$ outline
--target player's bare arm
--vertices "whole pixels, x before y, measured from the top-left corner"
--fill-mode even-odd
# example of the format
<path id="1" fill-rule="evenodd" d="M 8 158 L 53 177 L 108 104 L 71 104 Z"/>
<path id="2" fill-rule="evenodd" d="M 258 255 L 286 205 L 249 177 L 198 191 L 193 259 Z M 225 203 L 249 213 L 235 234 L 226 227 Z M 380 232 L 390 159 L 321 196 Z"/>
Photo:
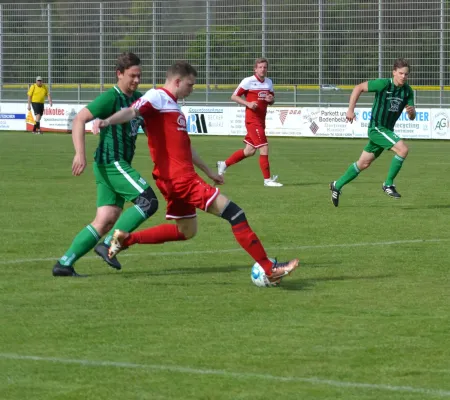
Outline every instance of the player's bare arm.
<path id="1" fill-rule="evenodd" d="M 75 117 L 72 124 L 72 139 L 75 151 L 75 155 L 73 160 L 72 169 L 72 173 L 75 177 L 81 175 L 87 165 L 85 147 L 85 124 L 93 119 L 93 115 L 87 108 L 83 108 Z"/>
<path id="2" fill-rule="evenodd" d="M 414 120 L 416 116 L 416 111 L 414 106 L 407 105 L 405 108 L 406 111 L 409 119 L 412 120 Z"/>
<path id="3" fill-rule="evenodd" d="M 98 119 L 94 121 L 92 129 L 93 134 L 98 134 L 101 128 L 108 127 L 106 126 L 113 125 L 122 124 L 131 121 L 131 120 L 140 116 L 139 111 L 133 107 L 129 107 L 121 110 L 104 120 Z"/>
<path id="4" fill-rule="evenodd" d="M 354 110 L 355 110 L 356 104 L 360 96 L 363 92 L 368 92 L 368 81 L 361 83 L 354 88 L 351 94 L 349 102 L 349 106 L 348 110 L 346 114 L 346 120 L 351 123 L 356 119 L 356 118 Z"/>
<path id="5" fill-rule="evenodd" d="M 194 165 L 203 171 L 210 179 L 214 181 L 215 184 L 222 184 L 224 183 L 224 179 L 222 175 L 219 175 L 210 169 L 208 165 L 202 160 L 194 148 L 191 146 L 192 157 L 192 161 Z"/>
<path id="6" fill-rule="evenodd" d="M 258 106 L 257 102 L 248 102 L 243 98 L 237 95 L 233 94 L 231 97 L 231 100 L 239 104 L 249 108 L 253 110 L 255 110 L 259 107 Z"/>

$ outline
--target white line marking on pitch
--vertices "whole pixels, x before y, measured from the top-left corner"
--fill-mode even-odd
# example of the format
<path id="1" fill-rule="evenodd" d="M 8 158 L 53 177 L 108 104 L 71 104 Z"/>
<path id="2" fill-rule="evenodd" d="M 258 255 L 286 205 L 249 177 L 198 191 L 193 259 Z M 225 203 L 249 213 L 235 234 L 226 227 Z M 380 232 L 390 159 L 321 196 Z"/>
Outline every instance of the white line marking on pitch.
<path id="1" fill-rule="evenodd" d="M 310 245 L 266 248 L 267 251 L 292 250 L 320 249 L 325 248 L 348 248 L 353 247 L 376 246 L 402 245 L 405 244 L 423 244 L 432 243 L 449 242 L 450 238 L 445 238 L 443 239 L 421 239 L 403 240 L 379 242 L 370 242 L 338 244 Z M 120 257 L 147 257 L 152 256 L 156 257 L 161 256 L 178 256 L 204 254 L 213 254 L 243 252 L 243 250 L 239 248 L 235 248 L 233 249 L 203 250 L 194 251 L 154 252 L 150 251 L 145 253 L 141 252 L 135 253 L 126 252 L 121 254 Z M 9 260 L 0 260 L 0 265 L 16 264 L 34 262 L 55 261 L 60 257 L 33 258 Z M 86 256 L 82 259 L 92 259 L 99 258 L 98 256 Z M 149 250 L 152 248 L 149 244 Z"/>
<path id="2" fill-rule="evenodd" d="M 444 397 L 450 397 L 450 391 L 438 389 L 431 389 L 406 386 L 400 386 L 340 381 L 325 379 L 314 377 L 277 376 L 268 374 L 231 372 L 229 371 L 213 369 L 201 369 L 186 367 L 149 364 L 142 364 L 123 362 L 86 360 L 80 359 L 68 359 L 52 357 L 29 356 L 16 354 L 4 354 L 0 353 L 0 358 L 12 360 L 24 360 L 70 364 L 94 367 L 108 367 L 153 370 L 198 375 L 212 375 L 244 379 L 254 378 L 284 382 L 299 382 L 317 385 L 378 390 L 382 391 L 416 393 L 426 395 Z"/>

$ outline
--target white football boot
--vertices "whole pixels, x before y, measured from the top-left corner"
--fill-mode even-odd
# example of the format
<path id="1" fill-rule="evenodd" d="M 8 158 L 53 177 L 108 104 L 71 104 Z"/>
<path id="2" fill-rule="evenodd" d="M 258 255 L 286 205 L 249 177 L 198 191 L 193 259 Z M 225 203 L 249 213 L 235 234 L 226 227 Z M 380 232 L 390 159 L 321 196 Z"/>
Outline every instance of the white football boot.
<path id="1" fill-rule="evenodd" d="M 227 166 L 225 162 L 226 161 L 218 161 L 216 164 L 218 169 L 218 173 L 219 175 L 223 175 L 225 173 Z"/>
<path id="2" fill-rule="evenodd" d="M 277 183 L 278 175 L 274 175 L 273 177 L 268 179 L 264 179 L 264 186 L 273 187 L 281 187 L 284 185 L 278 182 Z"/>

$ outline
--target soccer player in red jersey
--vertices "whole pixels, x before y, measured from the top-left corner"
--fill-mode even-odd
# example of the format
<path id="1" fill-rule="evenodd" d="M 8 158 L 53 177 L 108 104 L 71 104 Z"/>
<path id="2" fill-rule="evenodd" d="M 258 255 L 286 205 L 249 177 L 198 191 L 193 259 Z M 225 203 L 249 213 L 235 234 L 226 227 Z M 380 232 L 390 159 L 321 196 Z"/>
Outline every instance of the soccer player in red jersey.
<path id="1" fill-rule="evenodd" d="M 244 78 L 230 98 L 237 103 L 246 107 L 245 114 L 245 122 L 247 133 L 244 140 L 245 145 L 244 149 L 237 150 L 229 158 L 224 161 L 218 161 L 217 166 L 219 175 L 223 175 L 228 167 L 237 163 L 248 157 L 253 156 L 258 148 L 260 154 L 259 161 L 260 166 L 264 179 L 264 186 L 275 187 L 279 187 L 283 186 L 281 183 L 277 182 L 278 176 L 271 177 L 270 170 L 270 166 L 268 156 L 269 152 L 268 143 L 265 133 L 265 121 L 268 105 L 273 105 L 275 100 L 272 80 L 266 77 L 268 68 L 268 60 L 264 58 L 259 58 L 255 60 L 254 69 L 254 75 Z M 245 95 L 245 99 L 241 97 Z"/>
<path id="2" fill-rule="evenodd" d="M 186 127 L 186 119 L 177 102 L 178 99 L 188 97 L 193 90 L 197 74 L 195 68 L 185 61 L 178 61 L 167 70 L 167 77 L 164 87 L 150 90 L 128 108 L 123 109 L 105 120 L 95 120 L 92 131 L 97 134 L 99 129 L 111 125 L 122 124 L 141 116 L 144 119 L 150 153 L 154 163 L 153 176 L 159 189 L 167 202 L 166 219 L 175 220 L 176 224 L 165 224 L 132 233 L 116 230 L 110 248 L 110 257 L 114 256 L 120 251 L 134 244 L 153 244 L 190 239 L 195 236 L 197 229 L 196 208 L 227 220 L 231 225 L 232 231 L 237 241 L 255 261 L 261 265 L 272 284 L 277 285 L 283 277 L 291 273 L 298 266 L 299 260 L 295 259 L 284 263 L 273 262 L 268 259 L 266 252 L 260 241 L 249 225 L 244 211 L 236 204 L 220 193 L 219 189 L 206 183 L 195 171 L 194 165 L 200 169 L 217 185 L 223 184 L 223 177 L 210 169 L 192 147 Z"/>

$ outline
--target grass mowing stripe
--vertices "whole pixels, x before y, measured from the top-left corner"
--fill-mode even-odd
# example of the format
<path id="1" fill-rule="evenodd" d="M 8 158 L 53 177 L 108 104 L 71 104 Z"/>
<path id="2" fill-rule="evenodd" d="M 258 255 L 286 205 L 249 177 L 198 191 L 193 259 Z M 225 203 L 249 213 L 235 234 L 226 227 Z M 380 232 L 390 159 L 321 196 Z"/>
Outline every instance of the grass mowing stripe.
<path id="1" fill-rule="evenodd" d="M 337 244 L 312 245 L 266 248 L 267 251 L 290 250 L 323 249 L 321 248 L 346 248 L 353 247 L 376 246 L 384 246 L 408 244 L 421 244 L 446 242 L 450 241 L 450 238 L 435 239 L 419 239 L 403 240 L 379 242 L 370 242 Z M 206 254 L 229 253 L 243 251 L 243 250 L 239 248 L 234 249 L 206 250 L 171 252 L 124 253 L 119 256 L 122 257 L 133 257 L 145 255 L 146 256 L 177 256 L 201 254 Z M 0 261 L 0 265 L 16 264 L 32 262 L 55 261 L 60 257 L 56 257 L 36 258 L 9 260 Z M 90 259 L 99 258 L 98 256 L 87 256 L 83 259 Z"/>
<path id="2" fill-rule="evenodd" d="M 53 357 L 46 357 L 16 354 L 0 353 L 0 358 L 14 360 L 24 360 L 48 362 L 67 364 L 73 364 L 85 366 L 100 367 L 107 367 L 135 369 L 142 369 L 162 371 L 168 371 L 178 373 L 201 375 L 212 375 L 244 379 L 253 378 L 271 380 L 282 382 L 300 382 L 328 386 L 354 388 L 368 389 L 384 391 L 399 392 L 416 393 L 433 396 L 446 397 L 450 397 L 450 391 L 438 389 L 433 389 L 419 388 L 408 386 L 400 386 L 340 381 L 312 377 L 308 378 L 304 377 L 286 376 L 286 377 L 267 374 L 250 373 L 242 372 L 234 372 L 222 370 L 210 369 L 200 369 L 187 367 L 149 364 L 141 364 L 124 362 L 104 361 L 87 360 L 79 359 L 68 359 Z"/>

